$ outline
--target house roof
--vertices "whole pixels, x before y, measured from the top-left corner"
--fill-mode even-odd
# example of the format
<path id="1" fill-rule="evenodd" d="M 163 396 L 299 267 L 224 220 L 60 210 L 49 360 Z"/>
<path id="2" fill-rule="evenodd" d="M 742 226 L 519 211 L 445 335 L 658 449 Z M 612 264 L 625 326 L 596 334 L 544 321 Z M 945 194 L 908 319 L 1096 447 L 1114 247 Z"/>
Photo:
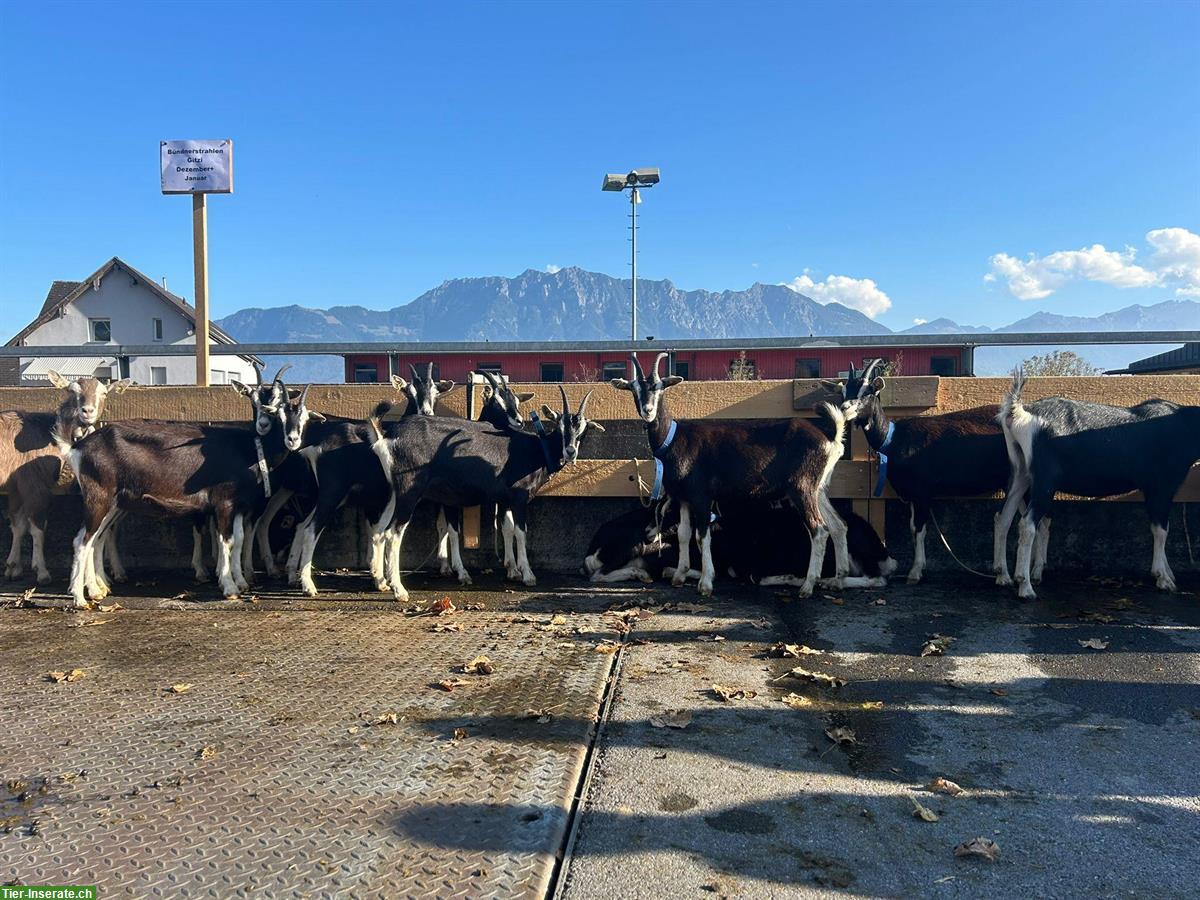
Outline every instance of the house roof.
<path id="1" fill-rule="evenodd" d="M 39 357 L 31 359 L 20 371 L 22 380 L 37 380 L 48 381 L 48 371 L 53 370 L 69 379 L 92 376 L 99 367 L 111 367 L 117 363 L 114 357 Z"/>
<path id="2" fill-rule="evenodd" d="M 1165 372 L 1177 369 L 1190 368 L 1200 366 L 1200 342 L 1188 342 L 1181 347 L 1141 359 L 1130 363 L 1126 370 L 1120 370 L 1113 374 L 1121 374 L 1126 373 L 1135 374 L 1147 372 Z"/>
<path id="3" fill-rule="evenodd" d="M 58 315 L 59 311 L 79 298 L 93 285 L 98 285 L 101 280 L 115 268 L 123 271 L 139 281 L 161 300 L 174 308 L 190 323 L 195 324 L 195 309 L 182 298 L 168 291 L 152 279 L 117 257 L 113 257 L 85 280 L 78 282 L 56 280 L 52 283 L 39 315 L 8 342 L 6 346 L 21 346 L 25 338 L 38 328 Z M 210 336 L 215 342 L 225 344 L 237 344 L 235 340 L 210 321 Z M 247 355 L 244 359 L 257 361 L 254 357 Z"/>
<path id="4" fill-rule="evenodd" d="M 55 280 L 51 285 L 39 314 L 39 316 L 46 313 L 51 310 L 57 308 L 60 302 L 68 295 L 78 288 L 81 282 Z"/>

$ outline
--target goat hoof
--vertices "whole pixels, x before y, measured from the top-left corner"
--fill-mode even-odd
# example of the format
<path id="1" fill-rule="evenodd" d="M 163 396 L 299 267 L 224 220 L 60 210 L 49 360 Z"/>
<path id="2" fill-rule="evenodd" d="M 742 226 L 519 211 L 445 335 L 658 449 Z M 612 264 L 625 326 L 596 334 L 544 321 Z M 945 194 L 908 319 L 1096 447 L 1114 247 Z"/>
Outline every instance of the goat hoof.
<path id="1" fill-rule="evenodd" d="M 439 572 L 441 576 L 448 577 L 455 574 L 453 569 L 447 562 L 439 567 Z"/>
<path id="2" fill-rule="evenodd" d="M 126 572 L 122 571 L 112 573 L 111 580 L 116 583 L 126 583 L 128 580 L 128 576 Z"/>
<path id="3" fill-rule="evenodd" d="M 248 591 L 250 586 L 246 581 L 242 580 L 237 582 L 236 586 L 239 592 L 243 592 Z"/>
<path id="4" fill-rule="evenodd" d="M 1156 579 L 1156 587 L 1160 590 L 1174 593 L 1177 589 L 1176 584 L 1172 577 L 1165 575 L 1159 575 Z"/>
<path id="5" fill-rule="evenodd" d="M 1020 599 L 1029 601 L 1036 600 L 1037 596 L 1032 587 L 1027 583 L 1022 583 L 1017 592 Z"/>
<path id="6" fill-rule="evenodd" d="M 5 576 L 7 579 L 14 580 L 22 576 L 22 568 L 18 565 L 8 565 L 5 570 Z"/>
<path id="7" fill-rule="evenodd" d="M 37 579 L 37 583 L 40 585 L 45 585 L 50 583 L 52 579 L 49 572 L 43 572 L 38 574 Z"/>
<path id="8" fill-rule="evenodd" d="M 536 586 L 537 582 L 536 576 L 530 575 L 522 578 L 523 584 L 527 587 L 531 587 Z"/>
<path id="9" fill-rule="evenodd" d="M 673 587 L 682 587 L 686 585 L 686 578 L 680 578 L 676 576 L 672 578 L 671 583 Z"/>
<path id="10" fill-rule="evenodd" d="M 995 582 L 996 586 L 1005 587 L 1011 586 L 1014 583 L 1008 573 L 999 573 L 996 577 Z"/>
<path id="11" fill-rule="evenodd" d="M 461 586 L 468 586 L 473 584 L 471 577 L 465 571 L 462 575 L 458 576 L 458 581 Z"/>
<path id="12" fill-rule="evenodd" d="M 391 589 L 390 585 L 384 580 L 376 580 L 376 588 L 378 592 L 385 593 L 390 593 Z"/>
<path id="13" fill-rule="evenodd" d="M 701 597 L 711 597 L 713 593 L 713 585 L 701 582 L 698 586 L 698 592 Z"/>
<path id="14" fill-rule="evenodd" d="M 409 598 L 407 591 L 403 589 L 399 591 L 393 591 L 393 596 L 396 601 L 404 603 L 408 602 Z"/>
<path id="15" fill-rule="evenodd" d="M 1040 585 L 1042 581 L 1042 575 L 1039 573 L 1032 573 L 1030 579 L 1030 583 L 1034 585 Z"/>
<path id="16" fill-rule="evenodd" d="M 916 585 L 920 583 L 922 579 L 922 573 L 909 573 L 906 579 L 906 583 L 910 585 Z"/>
<path id="17" fill-rule="evenodd" d="M 231 601 L 240 599 L 240 595 L 236 592 L 230 593 L 224 593 L 224 598 Z"/>
<path id="18" fill-rule="evenodd" d="M 508 568 L 506 571 L 506 576 L 507 580 L 514 581 L 521 580 L 522 576 L 518 570 L 514 568 Z"/>
<path id="19" fill-rule="evenodd" d="M 194 576 L 195 581 L 200 584 L 207 583 L 210 579 L 210 575 L 206 572 L 197 572 Z"/>
<path id="20" fill-rule="evenodd" d="M 79 597 L 72 597 L 72 607 L 76 609 L 88 609 L 90 604 L 85 598 Z"/>
<path id="21" fill-rule="evenodd" d="M 637 576 L 638 580 L 646 584 L 650 584 L 653 583 L 653 579 L 652 575 L 648 572 L 643 571 L 638 573 Z"/>

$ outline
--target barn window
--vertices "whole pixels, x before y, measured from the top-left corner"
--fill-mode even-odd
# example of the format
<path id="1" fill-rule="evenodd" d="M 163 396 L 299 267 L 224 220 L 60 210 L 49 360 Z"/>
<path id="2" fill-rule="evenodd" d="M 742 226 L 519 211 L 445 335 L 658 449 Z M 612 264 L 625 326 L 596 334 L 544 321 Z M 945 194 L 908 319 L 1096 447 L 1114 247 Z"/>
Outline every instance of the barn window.
<path id="1" fill-rule="evenodd" d="M 957 359 L 952 356 L 934 356 L 931 360 L 931 374 L 943 377 L 952 377 L 957 375 Z"/>
<path id="2" fill-rule="evenodd" d="M 628 368 L 627 363 L 623 361 L 612 361 L 603 363 L 603 380 L 609 381 L 615 378 L 627 378 Z"/>
<path id="3" fill-rule="evenodd" d="M 89 319 L 90 340 L 94 342 L 111 342 L 112 338 L 111 327 L 111 322 L 109 318 L 98 319 Z"/>
<path id="4" fill-rule="evenodd" d="M 563 382 L 564 368 L 562 363 L 540 363 L 541 382 Z"/>
<path id="5" fill-rule="evenodd" d="M 475 371 L 482 373 L 486 372 L 496 376 L 501 376 L 501 363 L 481 363 L 475 367 Z"/>
<path id="6" fill-rule="evenodd" d="M 379 383 L 377 363 L 357 363 L 354 365 L 353 378 L 354 383 Z"/>
<path id="7" fill-rule="evenodd" d="M 687 362 L 676 361 L 674 365 L 674 373 L 686 380 L 689 379 L 690 364 Z"/>
<path id="8" fill-rule="evenodd" d="M 796 362 L 795 377 L 799 379 L 804 378 L 809 378 L 816 379 L 821 377 L 821 362 L 819 358 L 797 358 Z"/>

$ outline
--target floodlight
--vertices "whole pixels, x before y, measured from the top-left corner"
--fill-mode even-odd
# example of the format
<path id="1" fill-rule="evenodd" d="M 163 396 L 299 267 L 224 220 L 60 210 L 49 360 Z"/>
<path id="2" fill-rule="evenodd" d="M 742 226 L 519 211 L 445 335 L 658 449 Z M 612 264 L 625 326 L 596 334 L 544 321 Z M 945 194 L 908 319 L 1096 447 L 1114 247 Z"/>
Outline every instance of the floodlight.
<path id="1" fill-rule="evenodd" d="M 660 170 L 656 166 L 631 170 L 626 175 L 606 174 L 602 184 L 602 190 L 608 192 L 622 192 L 626 189 L 630 190 L 631 210 L 630 214 L 631 252 L 631 338 L 635 343 L 638 339 L 637 316 L 637 205 L 641 203 L 640 189 L 654 186 L 660 182 Z"/>
<path id="2" fill-rule="evenodd" d="M 607 174 L 604 178 L 602 186 L 602 191 L 621 191 L 625 189 L 626 185 L 626 176 L 613 174 Z"/>
<path id="3" fill-rule="evenodd" d="M 660 179 L 660 172 L 659 168 L 642 168 L 633 170 L 630 174 L 630 179 L 635 179 L 638 184 L 649 186 L 659 183 Z"/>

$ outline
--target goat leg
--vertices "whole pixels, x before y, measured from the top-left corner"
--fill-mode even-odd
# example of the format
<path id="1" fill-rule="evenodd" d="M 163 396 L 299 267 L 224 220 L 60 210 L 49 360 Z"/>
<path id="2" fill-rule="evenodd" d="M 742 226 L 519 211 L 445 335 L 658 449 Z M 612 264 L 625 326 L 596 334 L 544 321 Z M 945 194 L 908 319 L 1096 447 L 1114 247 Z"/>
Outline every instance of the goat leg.
<path id="1" fill-rule="evenodd" d="M 672 586 L 679 587 L 684 585 L 691 570 L 690 559 L 690 546 L 692 534 L 690 505 L 686 503 L 681 503 L 679 513 L 680 518 L 677 530 L 677 540 L 679 548 L 679 560 L 672 577 Z"/>
<path id="2" fill-rule="evenodd" d="M 1151 575 L 1155 578 L 1157 587 L 1161 590 L 1172 592 L 1176 591 L 1176 582 L 1172 571 L 1167 560 L 1165 550 L 1169 527 L 1155 523 L 1151 525 L 1151 530 L 1153 545 L 1153 554 L 1151 570 Z"/>
<path id="3" fill-rule="evenodd" d="M 28 526 L 28 520 L 24 514 L 19 512 L 11 513 L 10 526 L 12 534 L 12 542 L 5 569 L 5 577 L 11 579 L 19 578 L 23 571 L 21 560 L 21 545 Z"/>

